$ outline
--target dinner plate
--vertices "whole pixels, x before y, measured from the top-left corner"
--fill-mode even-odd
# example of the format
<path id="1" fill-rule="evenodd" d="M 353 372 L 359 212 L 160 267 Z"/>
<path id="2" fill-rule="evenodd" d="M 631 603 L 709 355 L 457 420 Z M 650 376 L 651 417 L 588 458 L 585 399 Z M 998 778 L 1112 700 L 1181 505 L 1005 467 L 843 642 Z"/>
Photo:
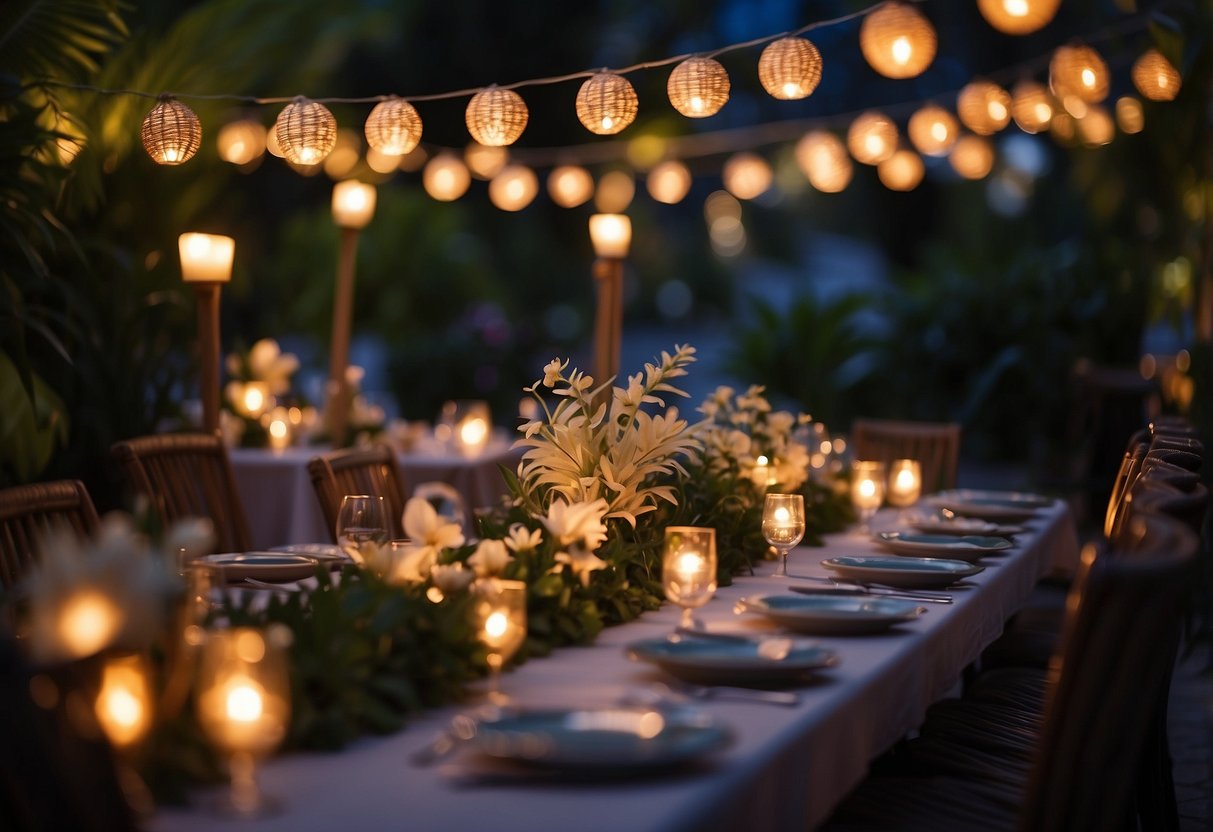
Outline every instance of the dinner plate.
<path id="1" fill-rule="evenodd" d="M 314 557 L 296 554 L 272 552 L 248 552 L 246 553 L 225 553 L 202 556 L 199 560 L 221 568 L 226 582 L 230 583 L 242 581 L 249 578 L 265 582 L 284 583 L 304 579 L 314 575 L 319 561 Z"/>
<path id="2" fill-rule="evenodd" d="M 306 543 L 304 544 L 293 544 L 271 547 L 267 552 L 297 554 L 312 557 L 322 562 L 328 562 L 336 566 L 354 562 L 342 548 L 334 544 L 320 543 Z"/>
<path id="3" fill-rule="evenodd" d="M 984 568 L 961 560 L 902 556 L 843 556 L 820 561 L 826 569 L 848 580 L 877 583 L 903 588 L 943 588 L 961 579 L 983 572 Z"/>
<path id="4" fill-rule="evenodd" d="M 506 711 L 496 718 L 478 722 L 472 741 L 474 749 L 488 757 L 567 772 L 612 772 L 625 773 L 662 768 L 689 762 L 723 748 L 731 739 L 730 731 L 707 714 L 695 708 L 608 707 Z"/>
<path id="5" fill-rule="evenodd" d="M 874 540 L 889 550 L 899 554 L 930 556 L 942 556 L 972 562 L 980 558 L 1012 548 L 1013 544 L 1005 538 L 1001 537 L 971 535 L 967 536 L 958 536 L 934 534 L 920 534 L 897 531 L 885 531 L 874 534 Z"/>
<path id="6" fill-rule="evenodd" d="M 797 632 L 825 635 L 849 635 L 881 632 L 896 624 L 914 620 L 926 610 L 910 601 L 887 598 L 820 595 L 770 594 L 744 597 L 738 603 L 739 609 L 764 615 L 779 624 Z"/>
<path id="7" fill-rule="evenodd" d="M 1018 521 L 1028 519 L 1034 516 L 1038 510 L 1052 504 L 1052 499 L 1045 496 L 1026 492 L 1008 491 L 996 491 L 965 489 L 955 489 L 938 493 L 928 498 L 932 504 L 948 509 L 958 515 L 985 519 Z"/>
<path id="8" fill-rule="evenodd" d="M 696 684 L 729 684 L 756 685 L 788 682 L 805 677 L 813 672 L 837 664 L 836 653 L 807 640 L 776 636 L 760 638 L 697 637 L 693 635 L 676 634 L 666 638 L 656 638 L 632 643 L 626 647 L 628 656 L 634 660 L 650 662 L 677 677 Z"/>
<path id="9" fill-rule="evenodd" d="M 937 516 L 930 516 L 913 519 L 909 524 L 919 531 L 933 534 L 1006 536 L 1020 534 L 1026 530 L 1023 526 L 990 522 L 976 517 L 960 517 L 948 518 Z"/>

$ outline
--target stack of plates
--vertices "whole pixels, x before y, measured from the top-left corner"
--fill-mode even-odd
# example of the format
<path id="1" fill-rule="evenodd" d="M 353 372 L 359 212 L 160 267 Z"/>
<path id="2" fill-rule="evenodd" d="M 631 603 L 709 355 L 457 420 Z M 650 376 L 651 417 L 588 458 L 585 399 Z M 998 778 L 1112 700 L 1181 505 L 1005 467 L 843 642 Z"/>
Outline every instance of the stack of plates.
<path id="1" fill-rule="evenodd" d="M 821 561 L 822 565 L 829 571 L 846 580 L 862 583 L 874 583 L 908 589 L 937 589 L 944 588 L 960 580 L 980 573 L 984 568 L 960 560 L 901 556 L 842 556 Z"/>
<path id="2" fill-rule="evenodd" d="M 648 639 L 628 645 L 627 652 L 633 660 L 650 662 L 675 676 L 691 683 L 708 685 L 719 684 L 751 685 L 782 684 L 801 679 L 821 669 L 833 666 L 838 661 L 835 652 L 805 640 L 776 636 L 759 638 L 716 636 L 673 635 L 667 638 Z"/>
<path id="3" fill-rule="evenodd" d="M 287 583 L 313 577 L 320 562 L 316 557 L 295 554 L 274 552 L 247 552 L 214 554 L 200 557 L 198 561 L 214 566 L 220 570 L 226 583 L 237 583 L 249 579 L 270 583 Z"/>
<path id="4" fill-rule="evenodd" d="M 916 620 L 925 610 L 913 602 L 887 598 L 856 596 L 771 594 L 743 597 L 736 607 L 743 611 L 761 614 L 778 624 L 796 632 L 826 635 L 851 635 L 881 632 L 894 625 Z"/>
<path id="5" fill-rule="evenodd" d="M 1002 552 L 1012 548 L 1012 543 L 1003 537 L 981 536 L 974 535 L 964 536 L 957 536 L 934 534 L 920 534 L 897 531 L 887 531 L 874 534 L 874 539 L 884 547 L 898 554 L 927 556 L 940 555 L 969 562 L 973 562 L 983 557 Z"/>
<path id="6" fill-rule="evenodd" d="M 934 505 L 950 510 L 957 515 L 993 520 L 1005 520 L 1014 521 L 1030 519 L 1040 509 L 1052 505 L 1053 499 L 1044 496 L 1025 492 L 957 489 L 933 494 L 926 499 Z"/>

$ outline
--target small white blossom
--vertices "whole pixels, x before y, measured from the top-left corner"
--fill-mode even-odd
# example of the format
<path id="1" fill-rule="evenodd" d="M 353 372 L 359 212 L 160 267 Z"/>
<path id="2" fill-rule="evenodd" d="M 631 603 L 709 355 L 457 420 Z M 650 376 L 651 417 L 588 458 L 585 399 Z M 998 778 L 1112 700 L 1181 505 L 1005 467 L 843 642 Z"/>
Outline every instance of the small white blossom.
<path id="1" fill-rule="evenodd" d="M 434 565 L 431 570 L 431 578 L 435 586 L 445 594 L 450 594 L 464 591 L 477 575 L 470 570 L 465 569 L 463 563 L 456 563 L 441 565 Z"/>
<path id="2" fill-rule="evenodd" d="M 473 567 L 476 577 L 489 577 L 499 575 L 513 558 L 507 551 L 507 544 L 501 540 L 495 539 L 486 539 L 480 541 L 473 555 L 468 558 L 468 564 Z"/>
<path id="3" fill-rule="evenodd" d="M 513 552 L 524 552 L 536 549 L 542 541 L 542 533 L 540 529 L 529 530 L 521 523 L 515 523 L 510 526 L 508 535 L 505 539 L 505 545 Z"/>

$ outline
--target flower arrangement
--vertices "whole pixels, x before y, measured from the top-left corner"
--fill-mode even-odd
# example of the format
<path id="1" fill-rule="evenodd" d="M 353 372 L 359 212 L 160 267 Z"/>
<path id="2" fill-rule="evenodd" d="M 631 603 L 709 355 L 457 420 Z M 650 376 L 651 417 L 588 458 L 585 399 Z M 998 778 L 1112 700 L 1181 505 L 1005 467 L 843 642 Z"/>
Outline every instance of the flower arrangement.
<path id="1" fill-rule="evenodd" d="M 315 422 L 315 410 L 309 407 L 279 407 L 279 402 L 286 402 L 291 395 L 291 379 L 300 366 L 295 354 L 282 352 L 277 340 L 265 338 L 258 341 L 246 352 L 233 352 L 226 357 L 225 366 L 230 379 L 224 389 L 221 429 L 227 444 L 260 447 L 273 443 L 280 446 L 307 434 Z M 274 429 L 274 421 L 282 422 L 282 427 Z M 285 430 L 285 435 L 276 435 Z"/>

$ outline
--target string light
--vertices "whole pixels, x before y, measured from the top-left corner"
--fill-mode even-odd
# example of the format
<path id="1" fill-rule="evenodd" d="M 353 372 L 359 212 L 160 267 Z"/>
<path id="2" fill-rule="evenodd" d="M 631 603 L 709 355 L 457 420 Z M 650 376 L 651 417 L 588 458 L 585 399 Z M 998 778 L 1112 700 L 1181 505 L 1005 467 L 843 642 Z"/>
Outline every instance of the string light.
<path id="1" fill-rule="evenodd" d="M 925 166 L 920 156 L 912 150 L 903 148 L 898 150 L 887 159 L 877 164 L 877 173 L 880 180 L 885 186 L 891 190 L 904 192 L 913 190 L 922 180 L 925 174 Z"/>
<path id="2" fill-rule="evenodd" d="M 783 100 L 794 100 L 806 98 L 816 89 L 821 80 L 823 68 L 821 55 L 816 46 L 807 39 L 796 37 L 786 37 L 772 42 L 761 53 L 758 65 L 759 82 L 772 97 Z"/>
<path id="3" fill-rule="evenodd" d="M 808 133 L 798 141 L 795 150 L 797 163 L 813 187 L 825 193 L 838 193 L 845 189 L 853 176 L 853 167 L 843 142 L 830 132 L 814 130 Z"/>
<path id="4" fill-rule="evenodd" d="M 1106 145 L 1113 140 L 1115 133 L 1115 123 L 1105 107 L 1093 104 L 1088 110 L 1087 114 L 1077 122 L 1077 132 L 1079 137 L 1086 146 L 1091 147 Z"/>
<path id="5" fill-rule="evenodd" d="M 653 199 L 664 204 L 677 204 L 687 195 L 693 182 L 692 176 L 685 164 L 675 160 L 669 160 L 658 165 L 649 172 L 646 182 L 647 188 Z"/>
<path id="6" fill-rule="evenodd" d="M 140 133 L 144 149 L 155 162 L 162 165 L 178 165 L 187 161 L 195 155 L 201 144 L 201 127 L 198 117 L 189 107 L 169 96 L 164 96 L 143 119 Z"/>
<path id="7" fill-rule="evenodd" d="M 437 155 L 427 162 L 423 170 L 422 181 L 426 192 L 433 198 L 440 201 L 453 201 L 461 197 L 470 186 L 471 176 L 468 169 L 458 157 L 451 153 L 445 152 Z"/>
<path id="8" fill-rule="evenodd" d="M 260 122 L 249 119 L 242 119 L 225 125 L 220 130 L 217 137 L 217 145 L 220 157 L 225 161 L 238 166 L 248 165 L 262 156 L 266 151 L 267 130 Z"/>
<path id="9" fill-rule="evenodd" d="M 635 190 L 635 183 L 631 173 L 620 170 L 612 170 L 603 175 L 599 181 L 594 197 L 595 207 L 599 213 L 610 214 L 622 214 L 633 201 Z"/>
<path id="10" fill-rule="evenodd" d="M 335 147 L 337 136 L 336 122 L 331 112 L 321 103 L 299 96 L 281 111 L 274 128 L 275 136 L 283 155 L 288 161 L 303 165 L 315 165 L 321 163 Z"/>
<path id="11" fill-rule="evenodd" d="M 394 96 L 379 103 L 371 111 L 365 123 L 364 132 L 369 146 L 383 154 L 390 156 L 403 156 L 416 148 L 420 141 L 423 129 L 422 122 L 416 109 L 411 103 Z"/>
<path id="12" fill-rule="evenodd" d="M 1096 50 L 1086 45 L 1060 46 L 1054 53 L 1049 65 L 1050 85 L 1054 94 L 1063 100 L 1071 94 L 1086 103 L 1098 103 L 1106 97 L 1108 89 L 1108 71 L 1106 65 Z"/>
<path id="13" fill-rule="evenodd" d="M 959 132 L 958 123 L 948 110 L 935 104 L 927 104 L 915 112 L 909 120 L 907 131 L 911 141 L 920 153 L 933 156 L 945 156 L 955 143 Z"/>
<path id="14" fill-rule="evenodd" d="M 579 166 L 564 165 L 554 168 L 550 173 L 547 180 L 548 194 L 559 207 L 572 208 L 587 202 L 593 194 L 594 186 L 592 177 L 586 169 Z"/>
<path id="15" fill-rule="evenodd" d="M 519 211 L 531 203 L 538 192 L 538 179 L 532 170 L 525 165 L 513 164 L 503 169 L 489 184 L 489 194 L 491 202 L 499 209 L 511 212 Z"/>
<path id="16" fill-rule="evenodd" d="M 1124 96 L 1116 101 L 1115 110 L 1117 124 L 1121 131 L 1127 134 L 1137 134 L 1144 128 L 1144 114 L 1141 102 L 1130 96 Z"/>
<path id="17" fill-rule="evenodd" d="M 957 97 L 957 113 L 960 120 L 968 129 L 979 135 L 991 135 L 1006 127 L 1011 117 L 1011 96 L 998 85 L 988 81 L 979 80 L 966 84 Z"/>
<path id="18" fill-rule="evenodd" d="M 725 188 L 738 199 L 751 200 L 766 192 L 772 184 L 773 177 L 770 165 L 760 156 L 754 153 L 745 152 L 732 155 L 725 163 L 722 170 L 722 178 Z"/>
<path id="19" fill-rule="evenodd" d="M 861 50 L 868 63 L 880 74 L 893 79 L 906 79 L 919 75 L 930 66 L 936 53 L 937 41 L 935 29 L 917 8 L 900 2 L 888 2 L 865 16 L 859 34 Z"/>
<path id="20" fill-rule="evenodd" d="M 483 180 L 490 180 L 494 177 L 509 163 L 510 155 L 509 151 L 504 147 L 483 145 L 476 142 L 470 142 L 464 150 L 464 161 L 473 176 Z"/>
<path id="21" fill-rule="evenodd" d="M 1131 71 L 1131 75 L 1134 85 L 1145 98 L 1156 101 L 1170 101 L 1176 97 L 1181 87 L 1181 77 L 1177 69 L 1156 49 L 1149 49 L 1134 62 Z"/>
<path id="22" fill-rule="evenodd" d="M 847 146 L 855 160 L 867 165 L 875 165 L 891 156 L 897 148 L 898 140 L 898 132 L 895 124 L 887 117 L 880 112 L 870 111 L 862 114 L 853 121 L 848 131 Z"/>
<path id="23" fill-rule="evenodd" d="M 1013 90 L 1011 111 L 1015 122 L 1023 131 L 1034 134 L 1048 129 L 1054 113 L 1054 108 L 1050 94 L 1043 84 L 1031 81 L 1020 81 Z"/>
<path id="24" fill-rule="evenodd" d="M 1042 28 L 1053 19 L 1060 4 L 1060 0 L 978 0 L 978 8 L 983 17 L 996 29 L 1006 34 L 1015 35 L 1029 34 Z"/>
<path id="25" fill-rule="evenodd" d="M 950 162 L 953 168 L 958 174 L 967 179 L 976 180 L 981 179 L 988 175 L 994 164 L 994 153 L 993 148 L 989 140 L 983 137 L 972 135 L 965 135 L 958 140 L 949 157 Z"/>
<path id="26" fill-rule="evenodd" d="M 579 90 L 576 99 L 576 113 L 579 120 L 586 129 L 598 135 L 611 135 L 619 133 L 635 121 L 638 110 L 638 99 L 632 84 L 620 75 L 601 71 L 585 81 Z"/>
<path id="27" fill-rule="evenodd" d="M 674 108 L 684 116 L 695 118 L 709 117 L 719 111 L 729 99 L 730 89 L 730 78 L 723 66 L 713 59 L 704 57 L 692 57 L 677 65 L 670 75 L 667 84 L 668 97 Z"/>
<path id="28" fill-rule="evenodd" d="M 465 117 L 467 128 L 472 136 L 478 143 L 488 146 L 507 146 L 514 143 L 524 131 L 530 115 L 522 97 L 512 90 L 492 86 L 474 95 L 467 106 Z"/>

